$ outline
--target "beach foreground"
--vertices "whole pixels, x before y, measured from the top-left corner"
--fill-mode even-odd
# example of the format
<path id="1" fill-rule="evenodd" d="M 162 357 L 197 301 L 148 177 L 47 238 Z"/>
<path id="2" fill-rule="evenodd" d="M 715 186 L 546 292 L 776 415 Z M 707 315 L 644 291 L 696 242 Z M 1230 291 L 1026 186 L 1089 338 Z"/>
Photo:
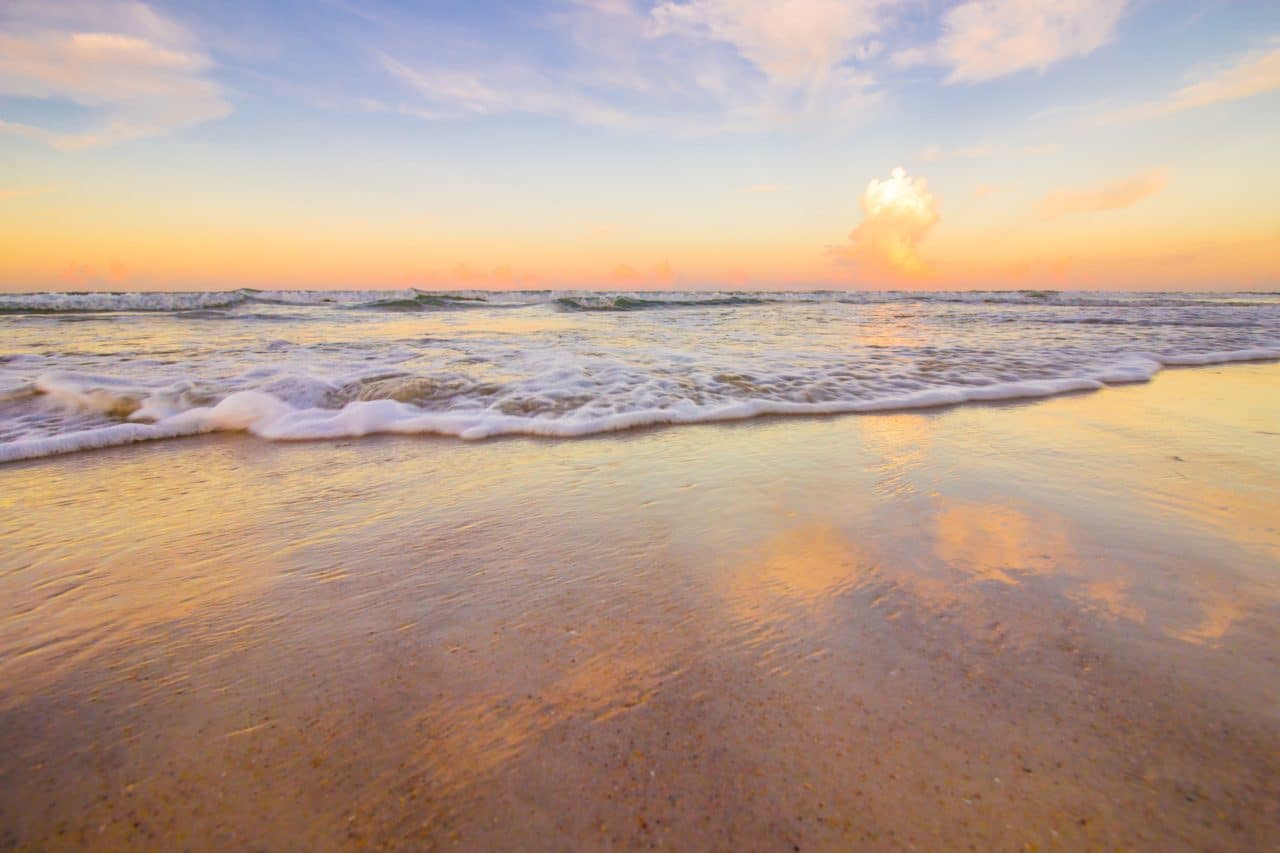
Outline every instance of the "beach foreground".
<path id="1" fill-rule="evenodd" d="M 1023 404 L 644 430 L 569 441 L 517 438 L 475 443 L 423 437 L 289 444 L 220 434 L 16 463 L 0 471 L 0 847 L 318 849 L 352 847 L 574 848 L 663 846 L 683 849 L 1020 848 L 1271 849 L 1280 841 L 1280 365 L 1268 363 L 1164 371 L 1153 382 Z"/>

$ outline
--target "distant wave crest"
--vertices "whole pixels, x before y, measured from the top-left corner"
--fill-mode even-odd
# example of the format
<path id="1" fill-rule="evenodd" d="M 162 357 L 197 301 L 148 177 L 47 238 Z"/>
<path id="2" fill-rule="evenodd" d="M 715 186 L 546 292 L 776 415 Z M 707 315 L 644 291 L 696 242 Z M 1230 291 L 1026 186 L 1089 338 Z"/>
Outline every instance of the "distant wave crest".
<path id="1" fill-rule="evenodd" d="M 575 311 L 632 311 L 684 307 L 723 307 L 767 304 L 778 301 L 761 297 L 736 295 L 708 296 L 703 298 L 687 295 L 678 299 L 660 299 L 614 294 L 588 294 L 575 296 L 563 296 L 555 299 L 554 303 L 560 310 Z"/>
<path id="2" fill-rule="evenodd" d="M 192 312 L 214 310 L 230 311 L 242 317 L 256 306 L 319 309 L 361 309 L 397 312 L 448 310 L 469 307 L 502 308 L 545 305 L 560 311 L 587 312 L 623 312 L 680 307 L 745 307 L 766 304 L 890 304 L 982 305 L 1036 308 L 1114 308 L 1243 307 L 1280 304 L 1280 294 L 1256 293 L 1136 293 L 1028 291 L 954 291 L 950 292 L 856 291 L 750 292 L 730 291 L 637 291 L 627 292 L 559 290 L 503 291 L 350 290 L 265 291 L 246 288 L 232 291 L 178 292 L 55 292 L 0 294 L 0 315 L 31 315 Z"/>

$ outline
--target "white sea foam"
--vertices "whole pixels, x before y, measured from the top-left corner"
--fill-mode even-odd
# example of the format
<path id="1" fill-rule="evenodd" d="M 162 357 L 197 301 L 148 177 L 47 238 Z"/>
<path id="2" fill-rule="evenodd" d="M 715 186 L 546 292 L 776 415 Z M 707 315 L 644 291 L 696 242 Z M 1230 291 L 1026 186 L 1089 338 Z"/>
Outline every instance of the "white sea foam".
<path id="1" fill-rule="evenodd" d="M 830 415 L 944 407 L 970 402 L 991 402 L 1029 399 L 1102 389 L 1107 382 L 1143 381 L 1155 372 L 1144 373 L 1155 362 L 1134 360 L 1096 378 L 1081 377 L 996 383 L 963 388 L 938 388 L 871 399 L 794 402 L 760 399 L 700 406 L 685 400 L 665 408 L 640 409 L 596 416 L 530 417 L 484 411 L 432 412 L 415 405 L 387 399 L 349 402 L 340 409 L 294 408 L 268 392 L 236 391 L 214 406 L 189 409 L 152 423 L 124 423 L 57 435 L 0 444 L 0 463 L 82 450 L 220 431 L 244 431 L 265 439 L 283 441 L 351 438 L 380 434 L 432 434 L 472 440 L 508 435 L 569 438 L 657 425 L 708 423 L 746 419 L 767 415 Z M 1176 363 L 1200 365 L 1223 362 L 1280 358 L 1280 349 L 1220 353 L 1217 360 L 1202 355 Z M 98 410 L 104 403 L 93 397 L 87 405 Z"/>
<path id="2" fill-rule="evenodd" d="M 165 301 L 175 295 L 125 294 L 114 302 L 94 303 L 81 293 L 19 296 L 41 306 L 92 305 L 133 312 L 126 322 L 92 314 L 70 325 L 37 313 L 0 315 L 7 352 L 0 352 L 0 462 L 207 432 L 241 431 L 269 440 L 333 439 L 383 433 L 444 435 L 468 439 L 517 434 L 563 438 L 662 424 L 687 424 L 775 415 L 841 414 L 1035 398 L 1150 380 L 1163 367 L 1280 358 L 1280 301 L 1258 294 L 889 294 L 579 293 L 477 294 L 371 293 L 238 293 L 252 313 L 231 305 L 219 324 L 186 313 L 199 298 Z M 282 312 L 270 328 L 258 324 L 259 310 Z"/>

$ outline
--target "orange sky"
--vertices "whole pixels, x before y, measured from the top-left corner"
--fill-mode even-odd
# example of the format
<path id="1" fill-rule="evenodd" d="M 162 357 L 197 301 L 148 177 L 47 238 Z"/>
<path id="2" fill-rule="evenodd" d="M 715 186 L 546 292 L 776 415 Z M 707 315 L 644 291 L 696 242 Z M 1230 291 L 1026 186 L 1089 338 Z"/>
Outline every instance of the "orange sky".
<path id="1" fill-rule="evenodd" d="M 266 6 L 252 28 L 219 12 L 133 2 L 44 4 L 20 0 L 0 13 L 0 289 L 222 289 L 240 287 L 746 287 L 1270 289 L 1280 286 L 1280 176 L 1275 153 L 1280 131 L 1280 10 L 1266 2 L 1207 9 L 1198 4 L 1103 2 L 1023 5 L 981 0 L 921 10 L 907 3 L 797 0 L 782 8 L 762 0 L 623 0 L 492 5 L 538 30 L 515 32 L 481 9 L 446 23 L 396 2 L 372 3 L 359 19 L 338 7 L 316 17 L 330 53 L 320 57 Z"/>

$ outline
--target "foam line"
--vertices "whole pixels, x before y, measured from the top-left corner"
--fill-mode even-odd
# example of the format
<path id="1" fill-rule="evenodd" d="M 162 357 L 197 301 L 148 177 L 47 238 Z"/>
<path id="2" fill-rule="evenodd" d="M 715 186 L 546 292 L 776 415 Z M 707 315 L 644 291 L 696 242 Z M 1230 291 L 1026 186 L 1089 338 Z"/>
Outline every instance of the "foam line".
<path id="1" fill-rule="evenodd" d="M 1280 348 L 1252 348 L 1220 352 L 1162 356 L 1134 355 L 1092 375 L 933 388 L 861 399 L 801 402 L 773 399 L 750 399 L 704 404 L 681 399 L 670 405 L 597 414 L 529 415 L 508 414 L 486 407 L 442 412 L 391 399 L 354 400 L 337 409 L 295 406 L 266 391 L 249 390 L 232 393 L 212 406 L 195 406 L 150 423 L 123 423 L 0 444 L 0 463 L 105 447 L 205 433 L 243 431 L 267 440 L 288 441 L 347 438 L 381 434 L 433 434 L 471 440 L 510 435 L 569 438 L 657 425 L 691 424 L 747 419 L 767 415 L 828 415 L 931 408 L 968 403 L 1031 399 L 1102 389 L 1109 384 L 1149 380 L 1164 365 L 1203 365 L 1243 361 L 1280 359 Z M 110 404 L 73 388 L 65 376 L 45 378 L 42 388 L 56 390 L 62 403 L 78 401 L 97 411 Z M 122 393 L 135 395 L 140 390 L 103 381 L 106 387 L 121 387 Z"/>

